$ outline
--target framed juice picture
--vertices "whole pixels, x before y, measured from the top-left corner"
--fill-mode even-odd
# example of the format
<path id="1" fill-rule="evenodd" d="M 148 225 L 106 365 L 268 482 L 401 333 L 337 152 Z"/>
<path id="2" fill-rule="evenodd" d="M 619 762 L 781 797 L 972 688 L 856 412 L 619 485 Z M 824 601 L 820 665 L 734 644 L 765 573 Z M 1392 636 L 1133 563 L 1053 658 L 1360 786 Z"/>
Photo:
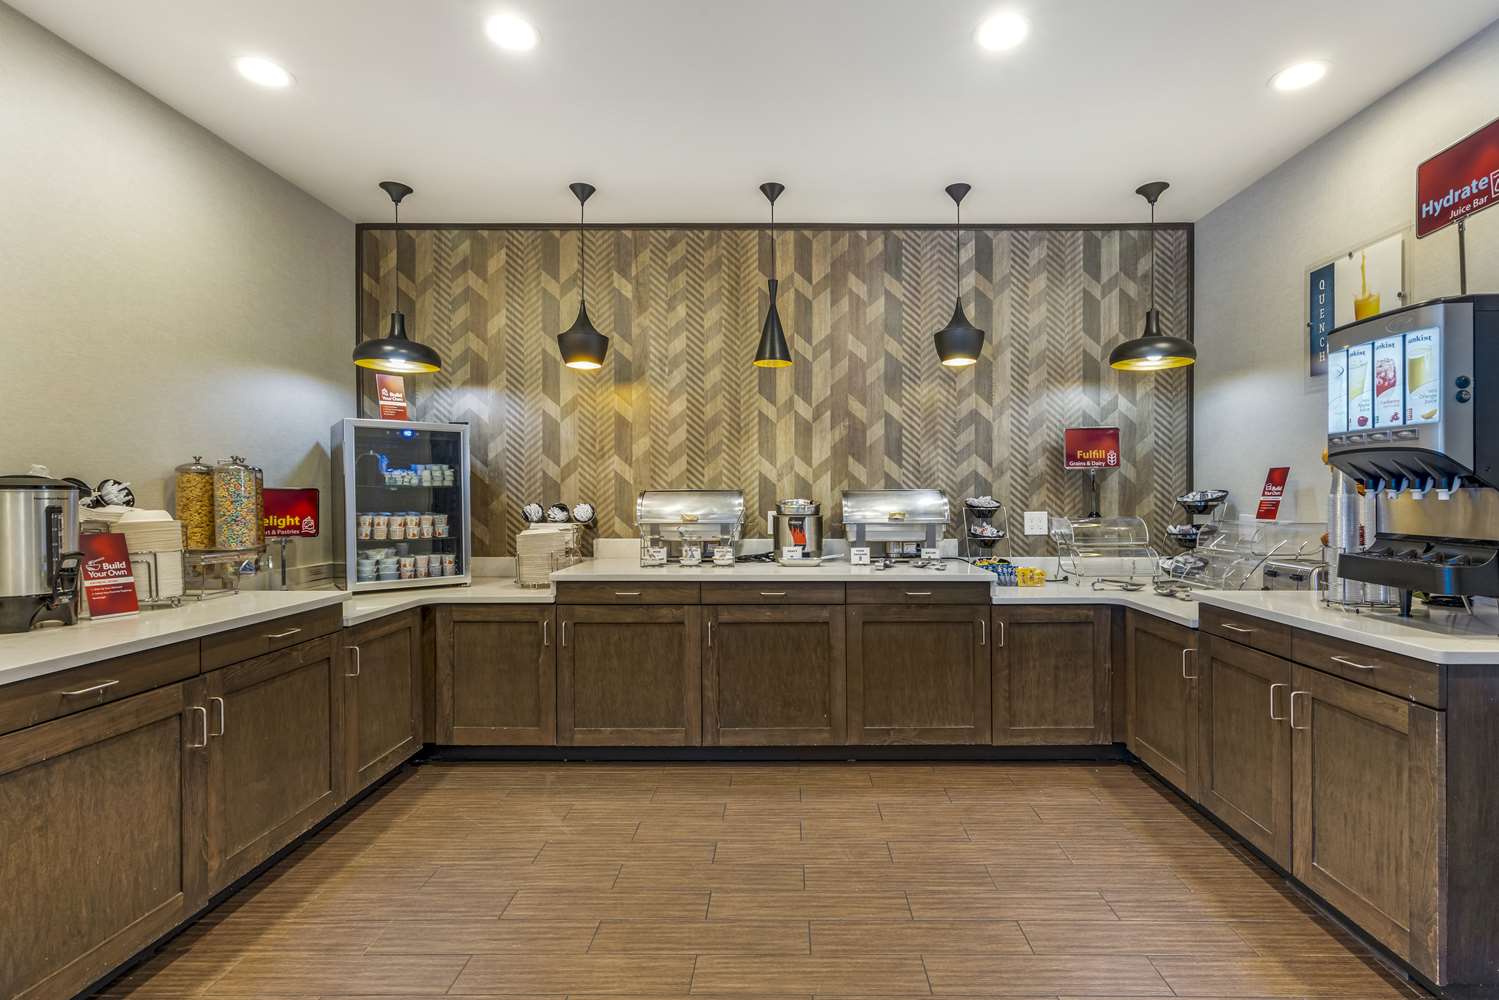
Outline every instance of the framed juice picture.
<path id="1" fill-rule="evenodd" d="M 1404 305 L 1407 300 L 1407 266 L 1405 245 L 1409 229 L 1403 229 L 1317 263 L 1306 272 L 1306 322 L 1309 378 L 1324 376 L 1328 373 L 1327 334 L 1336 328 Z"/>

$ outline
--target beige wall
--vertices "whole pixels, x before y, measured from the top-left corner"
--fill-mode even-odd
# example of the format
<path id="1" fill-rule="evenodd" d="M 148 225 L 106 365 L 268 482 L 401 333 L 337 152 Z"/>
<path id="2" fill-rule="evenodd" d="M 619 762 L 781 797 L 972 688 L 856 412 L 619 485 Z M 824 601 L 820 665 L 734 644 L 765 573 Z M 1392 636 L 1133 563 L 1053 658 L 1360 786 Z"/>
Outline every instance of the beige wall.
<path id="1" fill-rule="evenodd" d="M 93 482 L 108 476 L 132 481 L 143 503 L 160 506 L 172 467 L 198 453 L 211 459 L 237 452 L 266 469 L 268 484 L 328 487 L 327 435 L 333 421 L 354 411 L 354 381 L 349 355 L 354 324 L 352 223 L 48 32 L 0 3 L 0 190 L 6 192 L 0 222 L 0 362 L 5 431 L 0 436 L 0 474 L 25 471 L 32 462 Z M 324 561 L 329 550 L 326 538 L 300 552 L 300 562 Z"/>
<path id="2" fill-rule="evenodd" d="M 1306 378 L 1305 278 L 1308 267 L 1376 237 L 1414 224 L 1416 164 L 1499 114 L 1492 96 L 1499 92 L 1499 26 L 1491 26 L 1199 221 L 1196 228 L 1196 337 L 1200 354 L 1195 386 L 1195 486 L 1230 488 L 1239 513 L 1251 514 L 1268 466 L 1286 464 L 1293 467 L 1288 506 L 1281 519 L 1324 521 L 1327 475 L 1319 457 L 1325 445 L 1325 378 Z M 1456 227 L 1415 242 L 1411 231 L 1408 262 L 1414 301 L 1458 292 Z M 1476 216 L 1469 225 L 1469 290 L 1499 292 L 1499 210 Z M 1317 100 L 1315 90 L 1296 99 Z"/>

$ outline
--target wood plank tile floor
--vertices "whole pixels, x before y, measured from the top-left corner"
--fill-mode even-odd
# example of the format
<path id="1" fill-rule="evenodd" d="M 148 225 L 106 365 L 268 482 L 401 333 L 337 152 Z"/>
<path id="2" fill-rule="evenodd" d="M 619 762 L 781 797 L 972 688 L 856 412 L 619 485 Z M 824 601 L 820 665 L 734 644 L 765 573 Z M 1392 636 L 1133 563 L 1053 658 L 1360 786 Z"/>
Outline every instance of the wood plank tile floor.
<path id="1" fill-rule="evenodd" d="M 330 997 L 647 998 L 766 1000 L 952 996 L 1056 1000 L 1149 997 L 1405 1000 L 1426 997 L 1143 771 L 1126 765 L 902 764 L 433 764 L 408 769 L 105 991 L 110 998 L 228 1000 Z"/>

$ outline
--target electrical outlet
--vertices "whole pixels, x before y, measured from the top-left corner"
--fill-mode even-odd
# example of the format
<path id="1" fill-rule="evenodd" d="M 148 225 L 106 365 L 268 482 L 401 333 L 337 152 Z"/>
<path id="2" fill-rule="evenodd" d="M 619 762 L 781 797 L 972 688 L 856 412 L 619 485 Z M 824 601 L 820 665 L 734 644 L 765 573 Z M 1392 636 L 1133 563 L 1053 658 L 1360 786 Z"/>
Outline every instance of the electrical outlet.
<path id="1" fill-rule="evenodd" d="M 1044 537 L 1048 532 L 1049 522 L 1048 511 L 1024 511 L 1024 534 L 1034 536 L 1040 535 Z"/>

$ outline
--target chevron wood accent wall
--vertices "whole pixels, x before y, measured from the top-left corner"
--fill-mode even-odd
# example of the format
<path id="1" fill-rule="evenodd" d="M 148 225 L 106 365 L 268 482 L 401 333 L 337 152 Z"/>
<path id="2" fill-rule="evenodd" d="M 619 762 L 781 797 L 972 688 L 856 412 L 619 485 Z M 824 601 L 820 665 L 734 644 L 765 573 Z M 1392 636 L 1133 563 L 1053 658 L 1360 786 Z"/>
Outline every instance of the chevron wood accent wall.
<path id="1" fill-rule="evenodd" d="M 418 419 L 469 421 L 472 427 L 476 555 L 510 555 L 522 503 L 589 500 L 597 507 L 602 536 L 633 536 L 633 499 L 642 488 L 743 488 L 750 512 L 764 512 L 779 497 L 812 495 L 833 511 L 841 488 L 938 486 L 955 498 L 990 492 L 1019 510 L 1086 513 L 1086 475 L 1061 470 L 1061 430 L 1068 425 L 1118 425 L 1122 430 L 1124 468 L 1101 475 L 1104 512 L 1139 511 L 1161 540 L 1177 494 L 1189 487 L 1190 383 L 1186 371 L 1127 375 L 1108 368 L 1108 352 L 1141 328 L 1150 274 L 1148 230 L 994 229 L 964 231 L 961 267 L 954 266 L 950 231 L 896 228 L 780 229 L 781 314 L 796 358 L 790 369 L 761 371 L 751 365 L 767 300 L 770 246 L 763 228 L 600 228 L 589 233 L 588 283 L 591 319 L 612 340 L 606 366 L 595 373 L 576 373 L 561 366 L 554 337 L 575 318 L 580 271 L 577 232 L 531 228 L 359 229 L 360 336 L 383 336 L 392 308 L 405 311 L 411 336 L 437 347 L 446 362 L 441 374 L 407 380 Z M 1158 229 L 1157 299 L 1166 329 L 1190 337 L 1191 256 L 1189 227 Z M 950 371 L 937 364 L 931 334 L 948 320 L 959 273 L 969 317 L 989 334 L 983 361 Z M 374 412 L 367 376 L 361 392 L 363 413 Z M 764 534 L 758 515 L 746 531 Z"/>

